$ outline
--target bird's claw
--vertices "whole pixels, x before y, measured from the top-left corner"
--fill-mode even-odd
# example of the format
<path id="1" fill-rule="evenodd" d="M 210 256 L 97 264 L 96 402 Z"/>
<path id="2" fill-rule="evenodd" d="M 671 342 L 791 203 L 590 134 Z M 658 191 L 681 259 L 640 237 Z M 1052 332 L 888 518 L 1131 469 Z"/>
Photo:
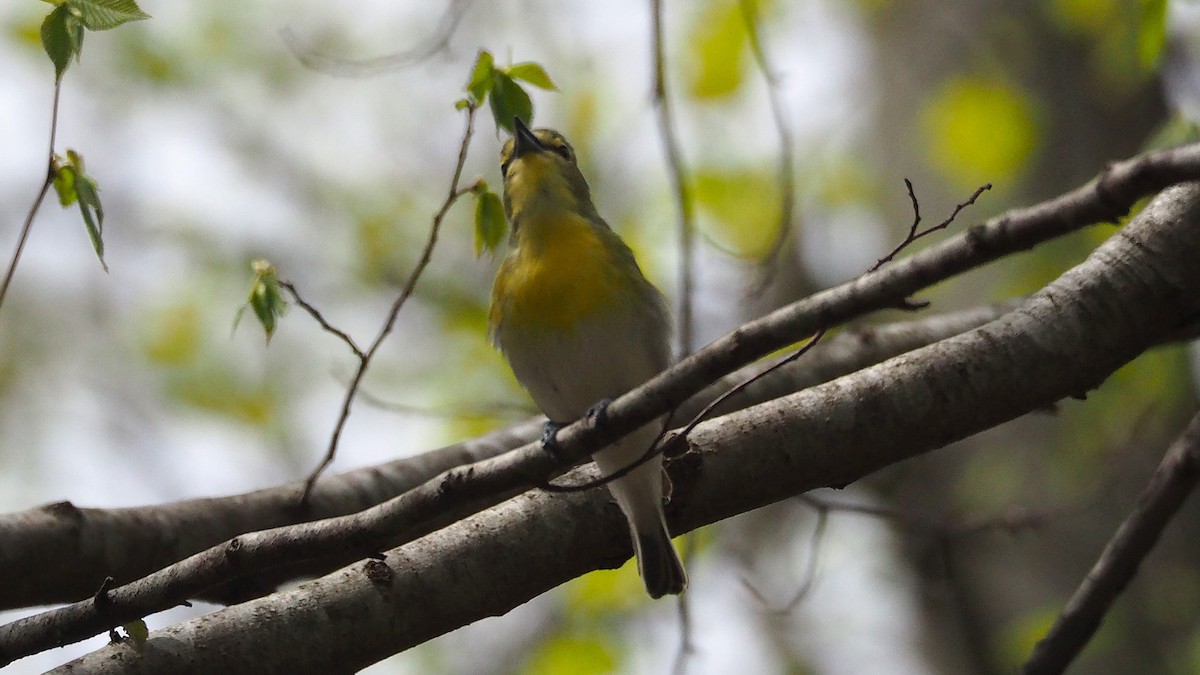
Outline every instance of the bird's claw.
<path id="1" fill-rule="evenodd" d="M 557 432 L 566 425 L 548 420 L 544 425 L 540 442 L 542 450 L 552 458 L 556 462 L 562 462 L 562 448 L 558 443 L 556 437 Z"/>

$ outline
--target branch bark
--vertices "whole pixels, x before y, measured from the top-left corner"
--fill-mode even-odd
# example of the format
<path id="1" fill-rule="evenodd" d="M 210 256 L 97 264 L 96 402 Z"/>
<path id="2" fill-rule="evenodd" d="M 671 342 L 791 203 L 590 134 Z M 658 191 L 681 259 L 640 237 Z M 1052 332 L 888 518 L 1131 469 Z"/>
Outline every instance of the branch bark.
<path id="1" fill-rule="evenodd" d="M 843 486 L 884 466 L 936 448 L 1099 385 L 1111 373 L 1200 312 L 1200 236 L 1200 185 L 1193 184 L 1165 191 L 1131 223 L 1079 265 L 1027 300 L 1022 307 L 984 326 L 845 377 L 699 425 L 689 438 L 689 452 L 670 463 L 676 491 L 668 513 L 675 532 L 685 531 L 821 486 Z M 153 633 L 140 653 L 125 645 L 111 645 L 66 666 L 62 672 L 208 672 L 238 668 L 252 660 L 259 671 L 303 673 L 359 668 L 472 621 L 504 612 L 588 570 L 616 565 L 631 555 L 624 524 L 602 490 L 573 494 L 529 492 L 389 552 L 386 561 L 369 559 L 297 588 L 236 606 Z M 662 376 L 623 400 L 622 415 L 640 424 L 632 400 L 655 391 L 675 392 L 672 377 Z M 857 291 L 901 298 L 911 291 L 871 289 L 883 272 L 856 283 Z M 576 432 L 572 442 L 585 444 Z"/>
<path id="2" fill-rule="evenodd" d="M 11 544 L 0 548 L 0 578 L 23 578 L 23 584 L 0 584 L 0 609 L 76 601 L 91 596 L 108 575 L 120 586 L 244 533 L 351 514 L 390 500 L 450 469 L 494 457 L 534 441 L 540 435 L 544 418 L 536 418 L 466 441 L 388 463 L 331 476 L 319 482 L 307 509 L 296 508 L 303 482 L 228 497 L 197 499 L 144 507 L 109 509 L 80 508 L 66 501 L 0 517 L 0 539 Z M 974 328 L 1012 308 L 1005 303 L 966 311 L 853 330 L 822 343 L 800 363 L 792 364 L 753 384 L 749 390 L 725 402 L 715 413 L 723 414 L 841 376 L 896 355 Z M 230 605 L 272 592 L 278 584 L 294 578 L 326 573 L 352 560 L 326 561 L 253 575 L 206 591 L 198 598 Z M 770 366 L 769 362 L 751 365 L 708 387 L 680 408 L 678 417 L 688 419 L 726 390 Z"/>

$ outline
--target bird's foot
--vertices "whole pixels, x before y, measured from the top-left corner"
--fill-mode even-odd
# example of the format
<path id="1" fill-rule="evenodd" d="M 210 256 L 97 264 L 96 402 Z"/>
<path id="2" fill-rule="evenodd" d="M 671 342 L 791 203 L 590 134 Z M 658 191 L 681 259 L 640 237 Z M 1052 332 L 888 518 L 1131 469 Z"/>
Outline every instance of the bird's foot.
<path id="1" fill-rule="evenodd" d="M 586 416 L 593 426 L 598 427 L 605 427 L 608 423 L 608 418 L 607 411 L 612 402 L 612 399 L 602 399 L 588 409 Z"/>
<path id="2" fill-rule="evenodd" d="M 549 420 L 544 425 L 540 442 L 542 450 L 552 458 L 556 462 L 562 463 L 563 459 L 562 456 L 563 452 L 561 447 L 558 443 L 556 437 L 557 432 L 566 425 Z"/>

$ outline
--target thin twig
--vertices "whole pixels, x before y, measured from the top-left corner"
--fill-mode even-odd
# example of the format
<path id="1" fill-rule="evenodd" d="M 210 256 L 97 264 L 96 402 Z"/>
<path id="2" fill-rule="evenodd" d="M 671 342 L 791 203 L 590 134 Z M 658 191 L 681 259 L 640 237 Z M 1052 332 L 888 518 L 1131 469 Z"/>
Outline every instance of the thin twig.
<path id="1" fill-rule="evenodd" d="M 445 200 L 433 217 L 428 238 L 419 260 L 392 306 L 382 328 L 370 346 L 363 355 L 344 397 L 340 413 L 331 437 L 327 451 L 321 462 L 311 473 L 306 480 L 301 503 L 306 504 L 313 488 L 320 475 L 334 459 L 339 440 L 350 412 L 352 404 L 371 361 L 384 340 L 393 330 L 398 314 L 414 290 L 421 275 L 429 263 L 438 238 L 441 225 L 449 210 L 460 197 L 469 192 L 470 188 L 459 187 L 473 130 L 476 108 L 468 106 L 464 132 L 449 189 Z"/>
<path id="2" fill-rule="evenodd" d="M 982 193 L 993 188 L 990 183 L 982 184 L 967 200 L 956 205 L 949 216 L 938 224 L 922 230 L 918 229 L 922 219 L 919 210 L 919 204 L 914 192 L 913 185 L 909 179 L 905 178 L 904 180 L 914 213 L 914 218 L 907 235 L 902 242 L 886 255 L 876 261 L 866 273 L 873 272 L 892 260 L 901 252 L 917 240 L 948 227 L 954 221 L 961 211 L 975 202 Z"/>
<path id="3" fill-rule="evenodd" d="M 316 71 L 343 77 L 367 77 L 419 63 L 446 49 L 450 40 L 473 0 L 451 0 L 440 18 L 432 34 L 420 44 L 412 49 L 365 59 L 340 58 L 319 54 L 304 44 L 290 27 L 281 28 L 280 34 L 285 44 L 305 66 Z"/>
<path id="4" fill-rule="evenodd" d="M 694 349 L 694 316 L 693 303 L 695 246 L 694 241 L 694 212 L 692 199 L 681 150 L 676 136 L 666 81 L 665 55 L 662 0 L 652 0 L 653 97 L 657 121 L 677 207 L 679 212 L 678 229 L 680 252 L 679 281 L 679 312 L 677 330 L 677 351 L 680 358 L 689 355 Z"/>
<path id="5" fill-rule="evenodd" d="M 775 607 L 765 594 L 744 577 L 741 581 L 742 585 L 763 605 L 770 608 L 773 614 L 786 614 L 792 612 L 810 593 L 815 584 L 819 567 L 827 529 L 829 513 L 832 509 L 823 505 L 813 505 L 817 512 L 817 521 L 809 541 L 807 560 L 800 584 L 789 600 L 781 606 Z"/>
<path id="6" fill-rule="evenodd" d="M 693 207 L 681 150 L 675 133 L 666 81 L 666 71 L 663 0 L 651 0 L 652 24 L 653 96 L 660 136 L 662 140 L 679 215 L 678 232 L 680 253 L 679 274 L 679 312 L 677 330 L 677 351 L 680 359 L 688 355 L 694 350 L 694 319 L 693 302 L 695 249 Z M 684 594 L 677 597 L 680 634 L 680 647 L 674 667 L 674 675 L 683 675 L 692 644 L 689 607 Z M 626 469 L 630 471 L 661 452 L 659 440 L 666 430 L 666 425 L 641 459 Z"/>
<path id="7" fill-rule="evenodd" d="M 1153 548 L 1161 534 L 1200 480 L 1200 414 L 1196 414 L 1184 431 L 1171 445 L 1132 512 L 1126 517 L 1049 632 L 1037 645 L 1021 671 L 1027 675 L 1057 674 L 1065 670 L 1093 636 L 1105 615 L 1136 573 L 1139 566 Z"/>
<path id="8" fill-rule="evenodd" d="M 363 389 L 359 394 L 359 398 L 366 404 L 382 410 L 404 414 L 436 418 L 519 418 L 523 419 L 538 414 L 538 410 L 532 406 L 502 401 L 489 402 L 481 401 L 473 403 L 463 402 L 450 406 L 439 405 L 435 408 L 406 404 L 386 399 Z"/>
<path id="9" fill-rule="evenodd" d="M 52 107 L 52 114 L 49 138 L 49 147 L 47 165 L 47 174 L 31 207 L 27 214 L 20 233 L 17 244 L 0 288 L 0 306 L 2 306 L 20 258 L 26 243 L 35 217 L 54 180 L 54 151 L 56 136 L 61 86 L 61 76 L 55 79 Z"/>
<path id="10" fill-rule="evenodd" d="M 314 318 L 324 330 L 336 336 L 344 342 L 361 361 L 367 357 L 350 336 L 327 321 L 319 310 L 302 298 L 292 281 L 280 280 L 279 285 L 288 290 L 297 304 Z"/>

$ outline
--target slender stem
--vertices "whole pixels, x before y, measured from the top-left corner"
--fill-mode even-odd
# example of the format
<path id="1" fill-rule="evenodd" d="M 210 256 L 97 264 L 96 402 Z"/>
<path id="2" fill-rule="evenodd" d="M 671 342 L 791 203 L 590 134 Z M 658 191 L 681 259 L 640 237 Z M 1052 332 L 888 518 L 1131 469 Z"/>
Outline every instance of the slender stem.
<path id="1" fill-rule="evenodd" d="M 1126 517 L 1049 632 L 1035 647 L 1030 659 L 1023 665 L 1022 674 L 1037 675 L 1061 673 L 1071 664 L 1099 628 L 1104 616 L 1138 571 L 1138 567 L 1154 547 L 1163 531 L 1177 513 L 1200 479 L 1200 412 L 1193 418 L 1183 433 L 1173 442 L 1132 512 Z"/>
<path id="2" fill-rule="evenodd" d="M 33 221 L 53 182 L 54 176 L 54 149 L 56 138 L 57 124 L 61 86 L 61 78 L 56 78 L 53 95 L 52 112 L 49 139 L 49 146 L 46 176 L 32 205 L 28 212 L 19 235 L 18 242 L 0 288 L 0 306 L 2 306 L 20 258 L 30 233 Z"/>
<path id="3" fill-rule="evenodd" d="M 681 151 L 675 131 L 665 77 L 665 67 L 662 0 L 652 0 L 652 11 L 653 95 L 660 135 L 662 139 L 673 190 L 679 212 L 678 231 L 680 250 L 679 285 L 678 350 L 680 359 L 694 350 L 694 321 L 693 314 L 694 260 L 695 254 L 693 205 Z"/>
<path id="4" fill-rule="evenodd" d="M 788 120 L 787 110 L 780 92 L 779 76 L 772 67 L 761 41 L 756 0 L 740 0 L 739 4 L 747 32 L 750 50 L 755 64 L 766 83 L 769 103 L 778 139 L 777 181 L 780 192 L 780 211 L 777 231 L 762 261 L 763 276 L 758 286 L 760 290 L 771 281 L 781 253 L 791 234 L 795 209 L 795 178 L 793 136 Z"/>
<path id="5" fill-rule="evenodd" d="M 306 504 L 318 478 L 334 459 L 340 438 L 351 410 L 352 405 L 367 370 L 376 352 L 394 327 L 399 313 L 413 292 L 420 277 L 430 262 L 433 250 L 437 242 L 441 225 L 448 211 L 459 198 L 468 192 L 470 188 L 460 189 L 459 187 L 473 130 L 476 108 L 468 106 L 464 133 L 446 199 L 433 217 L 428 237 L 419 260 L 393 304 L 381 329 L 370 346 L 360 358 L 358 367 L 344 396 L 339 416 L 331 436 L 327 451 L 321 462 L 310 474 L 306 480 L 301 503 Z"/>

